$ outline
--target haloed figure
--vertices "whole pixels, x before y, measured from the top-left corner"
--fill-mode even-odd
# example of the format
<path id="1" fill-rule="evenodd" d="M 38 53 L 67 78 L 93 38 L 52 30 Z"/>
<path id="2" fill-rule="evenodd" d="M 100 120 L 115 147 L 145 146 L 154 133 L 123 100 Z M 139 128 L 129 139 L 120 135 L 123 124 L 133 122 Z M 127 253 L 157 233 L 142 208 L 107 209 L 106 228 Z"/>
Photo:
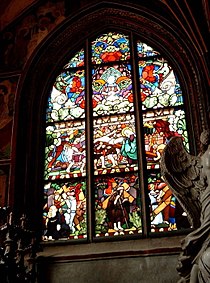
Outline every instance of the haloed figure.
<path id="1" fill-rule="evenodd" d="M 121 152 L 122 156 L 126 157 L 127 159 L 129 164 L 132 165 L 137 163 L 137 154 L 136 137 L 134 131 L 130 128 L 129 127 L 125 127 L 122 131 L 122 136 L 124 136 L 124 139 L 122 145 Z"/>

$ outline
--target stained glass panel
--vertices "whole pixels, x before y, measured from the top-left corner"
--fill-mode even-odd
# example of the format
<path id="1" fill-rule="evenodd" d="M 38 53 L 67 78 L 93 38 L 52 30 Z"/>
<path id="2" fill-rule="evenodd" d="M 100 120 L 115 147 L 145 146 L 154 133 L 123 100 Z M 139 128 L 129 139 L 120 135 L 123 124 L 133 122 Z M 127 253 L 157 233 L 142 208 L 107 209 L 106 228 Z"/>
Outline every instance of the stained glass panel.
<path id="1" fill-rule="evenodd" d="M 82 239 L 92 234 L 87 232 L 86 215 L 90 216 L 89 227 L 96 237 L 124 236 L 137 234 L 142 235 L 146 219 L 150 216 L 149 227 L 151 232 L 166 232 L 189 227 L 188 222 L 179 203 L 161 177 L 160 164 L 161 155 L 165 146 L 172 136 L 181 136 L 186 150 L 189 150 L 188 136 L 187 132 L 183 98 L 179 81 L 172 68 L 156 49 L 138 40 L 137 45 L 131 50 L 137 50 L 137 54 L 131 54 L 129 36 L 115 32 L 109 32 L 101 35 L 89 44 L 89 49 L 84 55 L 84 48 L 80 49 L 65 65 L 62 72 L 57 76 L 48 99 L 46 114 L 46 135 L 44 181 L 44 210 L 43 214 L 44 226 L 43 240 L 58 239 Z M 138 167 L 141 151 L 136 147 L 144 142 L 145 147 L 146 165 L 146 173 Z M 142 176 L 142 185 L 148 195 L 149 207 L 145 207 L 145 201 L 141 201 L 138 174 Z M 86 210 L 86 193 L 90 194 L 88 208 L 95 206 L 94 213 Z M 131 60 L 131 55 L 138 60 L 138 67 L 136 73 Z M 90 73 L 85 74 L 85 65 L 91 61 Z M 141 93 L 134 98 L 134 92 L 139 87 Z M 94 185 L 86 188 L 86 178 L 88 183 Z M 141 106 L 140 113 L 136 112 L 137 106 Z M 142 208 L 146 214 L 143 219 L 141 212 Z M 145 180 L 144 176 L 148 177 L 148 189 Z M 136 125 L 136 120 L 144 123 Z M 147 214 L 150 208 L 150 215 Z M 86 97 L 88 102 L 86 106 Z"/>
<path id="2" fill-rule="evenodd" d="M 59 123 L 47 127 L 46 132 L 46 141 L 45 156 L 46 154 L 45 163 L 45 179 L 57 179 L 74 177 L 85 176 L 86 169 L 85 144 L 85 127 L 84 122 L 79 121 L 75 122 L 66 122 L 61 124 Z"/>
<path id="3" fill-rule="evenodd" d="M 108 62 L 122 61 L 126 60 L 130 58 L 130 54 L 129 39 L 126 35 L 114 32 L 110 32 L 100 36 L 94 41 L 92 43 L 92 63 L 97 64 Z"/>
<path id="4" fill-rule="evenodd" d="M 165 109 L 153 111 L 150 111 L 143 115 L 144 137 L 145 143 L 145 147 L 147 163 L 147 169 L 156 169 L 160 167 L 159 163 L 160 161 L 162 152 L 166 144 L 172 136 L 181 136 L 185 145 L 186 149 L 188 149 L 188 139 L 186 127 L 185 114 L 183 110 L 175 110 L 173 108 L 169 109 Z"/>
<path id="5" fill-rule="evenodd" d="M 70 181 L 63 183 L 55 183 L 51 182 L 45 185 L 44 190 L 44 196 L 43 219 L 44 231 L 43 240 L 55 240 L 63 238 L 87 238 L 86 215 L 86 181 L 76 181 Z"/>
<path id="6" fill-rule="evenodd" d="M 130 172 L 138 170 L 137 161 L 137 153 L 136 134 L 135 127 L 134 116 L 130 114 L 115 116 L 109 116 L 94 120 L 94 169 L 95 175 L 119 172 Z"/>
<path id="7" fill-rule="evenodd" d="M 187 215 L 186 215 L 175 197 L 172 192 L 167 185 L 163 180 L 160 173 L 154 172 L 149 174 L 148 183 L 148 190 L 150 202 L 151 228 L 151 232 L 164 232 L 171 231 L 183 228 L 190 228 L 189 223 L 187 219 Z"/>
<path id="8" fill-rule="evenodd" d="M 172 69 L 167 62 L 163 59 L 156 59 L 158 60 L 140 61 L 139 60 L 140 88 L 140 92 L 142 103 L 142 110 L 147 109 L 154 108 L 152 109 L 163 107 L 183 105 L 183 99 L 181 90 L 179 82 Z"/>
<path id="9" fill-rule="evenodd" d="M 152 57 L 160 55 L 160 53 L 152 48 L 151 46 L 147 45 L 147 44 L 140 41 L 137 41 L 137 49 L 138 57 L 144 57 L 142 58 L 148 57 Z"/>
<path id="10" fill-rule="evenodd" d="M 124 113 L 129 111 L 133 111 L 134 107 L 133 102 L 132 81 L 131 78 L 131 65 L 115 65 L 111 67 L 109 66 L 97 67 L 99 68 L 94 68 L 92 72 L 93 76 L 93 80 L 92 84 L 93 90 L 93 116 L 112 114 L 119 113 Z"/>
<path id="11" fill-rule="evenodd" d="M 65 69 L 70 68 L 74 68 L 84 66 L 84 49 L 81 49 L 80 51 L 76 53 L 64 67 Z"/>
<path id="12" fill-rule="evenodd" d="M 138 233 L 142 233 L 141 212 L 141 205 L 140 192 L 138 182 L 138 178 L 135 174 L 129 175 L 128 174 L 123 177 L 101 177 L 95 178 L 95 222 L 96 224 L 95 229 L 96 237 L 105 236 L 131 235 Z"/>
<path id="13" fill-rule="evenodd" d="M 57 77 L 52 89 L 52 91 L 48 99 L 48 103 L 47 107 L 46 116 L 47 122 L 54 122 L 84 117 L 85 99 L 85 79 L 84 75 L 85 75 L 83 70 L 78 70 L 74 72 L 63 72 Z"/>

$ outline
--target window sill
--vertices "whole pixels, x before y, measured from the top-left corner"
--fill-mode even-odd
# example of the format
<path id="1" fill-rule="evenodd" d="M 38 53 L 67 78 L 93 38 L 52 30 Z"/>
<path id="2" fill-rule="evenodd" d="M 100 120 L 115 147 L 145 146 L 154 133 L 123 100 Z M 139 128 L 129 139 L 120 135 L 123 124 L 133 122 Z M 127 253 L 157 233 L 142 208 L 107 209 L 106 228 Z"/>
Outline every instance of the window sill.
<path id="1" fill-rule="evenodd" d="M 181 250 L 181 240 L 186 236 L 182 235 L 182 236 L 165 237 L 133 240 L 120 241 L 108 242 L 104 242 L 69 245 L 62 245 L 54 243 L 53 245 L 47 245 L 43 244 L 43 252 L 39 253 L 37 258 L 38 262 L 41 262 L 47 258 L 48 261 L 57 262 L 84 261 L 99 259 L 119 258 L 149 256 L 173 254 L 179 254 Z"/>

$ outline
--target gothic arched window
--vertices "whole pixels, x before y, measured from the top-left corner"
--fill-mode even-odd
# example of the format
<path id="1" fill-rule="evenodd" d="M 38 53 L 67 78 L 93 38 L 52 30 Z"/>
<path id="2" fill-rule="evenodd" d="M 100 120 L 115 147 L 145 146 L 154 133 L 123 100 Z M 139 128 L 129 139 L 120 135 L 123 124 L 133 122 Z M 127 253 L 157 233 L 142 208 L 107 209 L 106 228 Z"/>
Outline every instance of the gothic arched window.
<path id="1" fill-rule="evenodd" d="M 81 50 L 68 60 L 55 80 L 48 98 L 46 114 L 46 136 L 44 182 L 44 202 L 43 219 L 44 224 L 43 239 L 87 239 L 117 237 L 147 236 L 154 233 L 174 231 L 189 226 L 176 199 L 161 177 L 160 164 L 161 153 L 166 144 L 172 136 L 182 136 L 184 144 L 188 149 L 188 139 L 182 91 L 177 77 L 169 63 L 157 50 L 132 34 L 126 34 L 110 31 L 86 42 Z"/>

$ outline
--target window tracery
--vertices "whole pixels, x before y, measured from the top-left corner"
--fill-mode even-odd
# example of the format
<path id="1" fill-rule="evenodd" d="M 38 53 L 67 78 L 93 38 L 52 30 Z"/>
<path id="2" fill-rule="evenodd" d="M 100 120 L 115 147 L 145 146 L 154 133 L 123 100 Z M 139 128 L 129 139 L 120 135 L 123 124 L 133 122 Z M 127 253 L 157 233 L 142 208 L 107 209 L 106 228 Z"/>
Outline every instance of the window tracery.
<path id="1" fill-rule="evenodd" d="M 90 237 L 96 238 L 120 236 L 126 237 L 136 235 L 142 236 L 151 233 L 173 231 L 182 226 L 183 220 L 177 225 L 178 219 L 183 218 L 182 214 L 177 216 L 177 201 L 170 190 L 161 177 L 159 164 L 162 152 L 169 139 L 173 136 L 182 136 L 186 148 L 188 148 L 188 138 L 182 91 L 177 76 L 168 62 L 160 53 L 145 43 L 126 34 L 111 31 L 101 35 L 89 42 L 87 51 L 85 46 L 75 54 L 64 66 L 63 70 L 56 78 L 48 99 L 46 114 L 46 137 L 44 178 L 45 182 L 44 191 L 44 205 L 43 216 L 44 224 L 43 239 L 86 239 Z M 90 236 L 90 230 L 95 231 Z"/>

